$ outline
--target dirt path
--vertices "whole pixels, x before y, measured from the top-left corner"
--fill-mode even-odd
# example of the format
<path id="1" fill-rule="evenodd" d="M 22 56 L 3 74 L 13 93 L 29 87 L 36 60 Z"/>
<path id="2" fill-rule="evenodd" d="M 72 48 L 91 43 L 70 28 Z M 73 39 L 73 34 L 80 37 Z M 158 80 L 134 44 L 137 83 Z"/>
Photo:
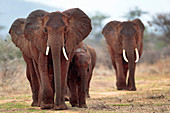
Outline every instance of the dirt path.
<path id="1" fill-rule="evenodd" d="M 115 76 L 113 72 L 107 72 L 107 74 L 104 70 L 105 73 L 101 73 L 95 72 L 95 73 L 92 79 L 91 84 L 90 92 L 91 98 L 87 99 L 87 103 L 88 107 L 87 109 L 74 108 L 70 106 L 69 102 L 65 102 L 68 106 L 68 110 L 60 111 L 44 110 L 40 110 L 40 108 L 36 107 L 30 107 L 31 101 L 31 96 L 30 89 L 27 89 L 27 92 L 23 93 L 16 92 L 6 93 L 2 91 L 0 91 L 0 112 L 43 112 L 68 113 L 78 113 L 82 112 L 99 113 L 123 112 L 127 113 L 131 112 L 138 113 L 144 112 L 151 113 L 170 113 L 170 73 L 150 73 L 149 71 L 145 72 L 138 72 L 137 70 L 136 83 L 137 91 L 118 91 L 116 90 L 115 81 Z"/>

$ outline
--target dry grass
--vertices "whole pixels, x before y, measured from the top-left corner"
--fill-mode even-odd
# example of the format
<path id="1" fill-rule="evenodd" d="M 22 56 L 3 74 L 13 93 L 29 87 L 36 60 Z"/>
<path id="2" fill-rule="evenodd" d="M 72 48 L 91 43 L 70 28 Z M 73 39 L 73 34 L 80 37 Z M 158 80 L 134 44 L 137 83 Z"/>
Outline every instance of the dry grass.
<path id="1" fill-rule="evenodd" d="M 136 75 L 136 83 L 137 91 L 117 91 L 115 84 L 115 74 L 113 69 L 111 70 L 101 66 L 94 70 L 94 74 L 91 83 L 90 92 L 91 98 L 87 100 L 88 109 L 72 108 L 68 102 L 66 102 L 68 106 L 68 110 L 61 111 L 57 111 L 57 112 L 62 113 L 68 113 L 72 112 L 77 113 L 85 113 L 83 112 L 96 113 L 127 112 L 127 113 L 132 112 L 136 113 L 147 112 L 163 112 L 168 113 L 170 110 L 170 59 L 165 59 L 160 61 L 153 65 L 141 64 L 137 66 Z M 18 75 L 22 76 L 22 79 L 17 79 L 18 81 L 15 86 L 14 91 L 10 88 L 7 89 L 11 91 L 0 90 L 0 112 L 56 112 L 56 111 L 48 110 L 41 110 L 36 107 L 30 107 L 31 101 L 31 95 L 28 82 L 22 83 L 22 86 L 21 86 L 20 82 L 26 79 L 24 75 L 19 75 L 24 72 L 20 71 L 22 72 Z M 23 87 L 28 90 L 27 93 L 20 89 L 19 87 Z M 5 87 L 10 87 L 9 85 Z M 15 94 L 12 92 L 17 92 Z"/>

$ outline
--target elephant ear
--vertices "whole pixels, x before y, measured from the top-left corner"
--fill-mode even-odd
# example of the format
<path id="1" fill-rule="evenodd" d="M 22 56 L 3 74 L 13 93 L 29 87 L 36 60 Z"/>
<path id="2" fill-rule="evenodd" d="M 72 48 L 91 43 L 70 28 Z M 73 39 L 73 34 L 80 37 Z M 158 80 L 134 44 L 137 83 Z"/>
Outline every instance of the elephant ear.
<path id="1" fill-rule="evenodd" d="M 46 47 L 47 46 L 45 46 L 47 41 L 46 40 L 44 37 L 43 31 L 42 29 L 43 21 L 42 21 L 44 16 L 47 14 L 48 14 L 48 12 L 41 10 L 36 10 L 32 12 L 31 12 L 27 18 L 26 19 L 25 29 L 24 32 L 26 39 L 27 39 L 33 43 L 37 48 L 40 51 L 45 53 Z"/>
<path id="2" fill-rule="evenodd" d="M 107 23 L 104 28 L 103 27 L 102 34 L 103 34 L 105 38 L 107 43 L 110 47 L 111 48 L 116 51 L 120 51 L 121 49 L 120 43 L 117 35 L 118 33 L 118 25 L 122 22 L 116 21 L 112 21 L 108 23 Z M 117 48 L 114 48 L 115 47 Z M 118 49 L 120 50 L 117 50 Z"/>
<path id="3" fill-rule="evenodd" d="M 142 45 L 141 45 L 143 41 L 143 36 L 145 28 L 143 23 L 142 23 L 140 19 L 133 19 L 135 20 L 131 21 L 137 25 L 138 35 L 139 33 L 137 42 L 138 48 L 139 50 L 141 46 L 144 46 Z"/>
<path id="4" fill-rule="evenodd" d="M 133 23 L 137 24 L 138 26 L 139 33 L 142 39 L 143 39 L 143 34 L 145 29 L 144 25 L 141 21 L 140 19 L 135 19 L 134 21 L 133 19 Z"/>
<path id="5" fill-rule="evenodd" d="M 83 11 L 78 8 L 72 8 L 74 9 L 70 9 L 63 12 L 62 13 L 67 16 L 68 20 L 68 26 L 69 32 L 68 30 L 67 37 L 68 37 L 65 44 L 67 52 L 69 53 L 70 52 L 83 40 L 86 38 L 91 31 L 92 29 L 91 25 L 91 21 L 90 19 Z"/>
<path id="6" fill-rule="evenodd" d="M 18 18 L 20 19 L 16 19 L 13 23 L 9 31 L 10 36 L 11 34 L 12 41 L 22 52 L 24 54 L 29 57 L 31 57 L 29 53 L 30 53 L 29 45 L 29 41 L 24 37 L 24 33 L 22 32 L 24 32 L 25 24 L 25 19 L 23 18 Z"/>

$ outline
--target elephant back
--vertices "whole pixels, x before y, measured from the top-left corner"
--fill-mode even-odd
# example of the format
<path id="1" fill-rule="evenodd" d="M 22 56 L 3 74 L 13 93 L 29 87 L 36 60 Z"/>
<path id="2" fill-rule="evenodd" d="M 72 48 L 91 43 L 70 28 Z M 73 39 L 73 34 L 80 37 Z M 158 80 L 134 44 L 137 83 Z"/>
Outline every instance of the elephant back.
<path id="1" fill-rule="evenodd" d="M 93 68 L 94 70 L 94 68 L 96 64 L 96 60 L 97 56 L 95 51 L 94 48 L 91 47 L 91 46 L 84 44 L 86 46 L 87 50 L 89 53 L 91 57 L 92 70 Z"/>
<path id="2" fill-rule="evenodd" d="M 11 36 L 12 41 L 16 46 L 17 47 L 22 51 L 22 53 L 29 57 L 31 57 L 30 54 L 30 50 L 29 46 L 30 42 L 25 38 L 23 32 L 24 32 L 25 24 L 25 19 L 23 18 L 18 18 L 20 19 L 16 19 L 13 23 L 9 31 L 9 33 Z"/>

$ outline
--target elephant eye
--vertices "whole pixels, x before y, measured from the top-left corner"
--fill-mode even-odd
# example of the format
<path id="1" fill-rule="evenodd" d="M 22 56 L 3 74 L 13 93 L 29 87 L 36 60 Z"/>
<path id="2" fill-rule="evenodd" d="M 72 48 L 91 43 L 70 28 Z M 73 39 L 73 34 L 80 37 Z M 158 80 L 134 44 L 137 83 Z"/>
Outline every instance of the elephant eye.
<path id="1" fill-rule="evenodd" d="M 46 26 L 44 29 L 45 34 L 46 33 L 48 32 Z"/>
<path id="2" fill-rule="evenodd" d="M 68 30 L 68 28 L 66 26 L 64 29 L 65 34 Z"/>

